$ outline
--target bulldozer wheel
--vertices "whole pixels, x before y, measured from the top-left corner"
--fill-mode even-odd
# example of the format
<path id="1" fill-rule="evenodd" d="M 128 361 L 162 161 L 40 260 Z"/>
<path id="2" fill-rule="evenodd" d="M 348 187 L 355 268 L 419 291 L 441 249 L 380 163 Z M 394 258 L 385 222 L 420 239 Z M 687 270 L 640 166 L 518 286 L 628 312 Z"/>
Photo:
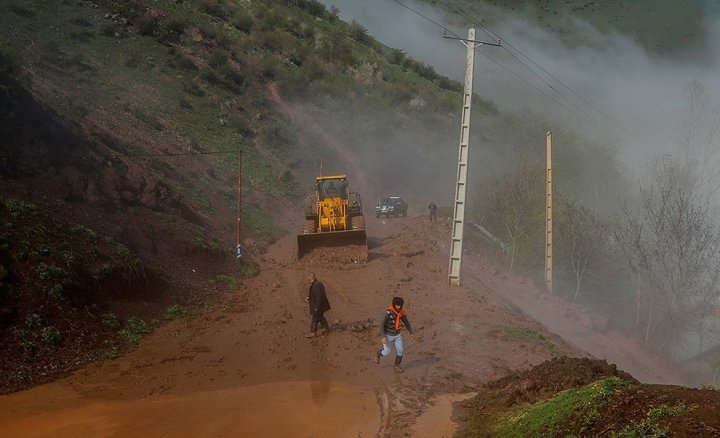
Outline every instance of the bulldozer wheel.
<path id="1" fill-rule="evenodd" d="M 351 217 L 351 229 L 356 230 L 361 229 L 365 229 L 365 224 L 364 217 L 362 216 Z"/>
<path id="2" fill-rule="evenodd" d="M 303 231 L 302 229 L 303 234 L 312 234 L 316 232 L 315 227 L 315 222 L 312 220 L 306 220 L 303 226 Z"/>

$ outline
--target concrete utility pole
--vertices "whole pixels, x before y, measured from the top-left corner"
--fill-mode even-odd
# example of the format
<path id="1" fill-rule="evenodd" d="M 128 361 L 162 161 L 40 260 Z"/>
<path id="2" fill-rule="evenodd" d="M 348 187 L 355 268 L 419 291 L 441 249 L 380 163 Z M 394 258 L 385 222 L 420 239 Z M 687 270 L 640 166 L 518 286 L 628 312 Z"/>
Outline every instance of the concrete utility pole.
<path id="1" fill-rule="evenodd" d="M 470 121 L 473 90 L 474 56 L 476 45 L 488 44 L 499 47 L 499 44 L 480 42 L 475 40 L 475 28 L 469 28 L 467 41 L 456 37 L 467 47 L 466 70 L 463 99 L 463 106 L 462 110 L 458 162 L 457 180 L 455 194 L 453 221 L 448 275 L 450 286 L 460 286 L 460 279 L 463 238 L 463 233 L 465 210 L 469 142 L 470 132 Z"/>
<path id="2" fill-rule="evenodd" d="M 552 211 L 553 200 L 552 199 L 553 192 L 552 187 L 552 161 L 551 157 L 552 145 L 552 136 L 551 132 L 547 132 L 546 141 L 546 223 L 545 268 L 545 280 L 548 291 L 552 293 L 553 289 L 552 266 L 552 245 L 553 241 L 552 234 L 553 227 L 552 220 L 553 216 Z"/>

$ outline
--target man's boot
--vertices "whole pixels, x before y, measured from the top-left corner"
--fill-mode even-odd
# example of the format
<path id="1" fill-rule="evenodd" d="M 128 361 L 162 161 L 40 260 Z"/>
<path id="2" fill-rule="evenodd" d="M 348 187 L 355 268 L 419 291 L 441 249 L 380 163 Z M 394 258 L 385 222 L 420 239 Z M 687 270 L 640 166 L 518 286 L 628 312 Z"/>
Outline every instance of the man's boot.
<path id="1" fill-rule="evenodd" d="M 398 372 L 403 372 L 403 370 L 401 366 L 401 364 L 403 356 L 396 356 L 394 366 L 395 364 L 395 370 Z"/>

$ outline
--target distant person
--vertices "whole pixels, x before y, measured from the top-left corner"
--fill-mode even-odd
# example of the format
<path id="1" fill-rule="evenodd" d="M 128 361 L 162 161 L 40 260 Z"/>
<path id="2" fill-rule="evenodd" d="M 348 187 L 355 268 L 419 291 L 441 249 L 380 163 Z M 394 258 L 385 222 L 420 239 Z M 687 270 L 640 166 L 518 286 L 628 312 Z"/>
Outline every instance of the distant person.
<path id="1" fill-rule="evenodd" d="M 310 283 L 308 294 L 306 300 L 309 304 L 309 309 L 311 317 L 311 322 L 310 331 L 306 336 L 306 338 L 312 338 L 316 336 L 318 325 L 322 326 L 326 335 L 329 331 L 329 324 L 323 314 L 331 309 L 331 308 L 323 283 L 317 280 L 315 273 L 310 272 L 308 275 L 309 285 Z"/>
<path id="2" fill-rule="evenodd" d="M 394 365 L 396 371 L 402 372 L 401 363 L 403 358 L 404 352 L 403 338 L 401 332 L 403 328 L 406 328 L 414 338 L 414 332 L 403 308 L 404 304 L 403 298 L 395 296 L 392 300 L 392 305 L 387 308 L 380 324 L 379 334 L 381 338 L 382 348 L 378 350 L 374 359 L 375 363 L 379 363 L 381 357 L 390 355 L 391 351 L 391 347 L 394 343 L 396 354 Z"/>
<path id="3" fill-rule="evenodd" d="M 438 208 L 432 201 L 428 206 L 430 222 L 432 223 L 436 223 L 437 221 L 437 212 Z"/>

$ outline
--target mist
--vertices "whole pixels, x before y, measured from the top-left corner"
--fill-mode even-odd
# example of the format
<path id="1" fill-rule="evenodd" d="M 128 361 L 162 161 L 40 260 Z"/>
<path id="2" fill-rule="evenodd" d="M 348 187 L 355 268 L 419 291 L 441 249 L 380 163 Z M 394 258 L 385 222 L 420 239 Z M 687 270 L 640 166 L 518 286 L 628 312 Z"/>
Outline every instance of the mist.
<path id="1" fill-rule="evenodd" d="M 711 103 L 716 106 L 720 100 L 720 83 L 717 79 L 720 63 L 720 13 L 708 3 L 703 21 L 696 24 L 706 40 L 703 45 L 709 52 L 701 56 L 689 56 L 678 59 L 653 56 L 628 37 L 601 32 L 589 24 L 569 16 L 565 25 L 584 38 L 574 47 L 568 47 L 554 34 L 529 22 L 487 6 L 488 15 L 483 18 L 494 22 L 489 28 L 511 47 L 517 49 L 563 83 L 559 84 L 536 67 L 535 72 L 555 88 L 556 92 L 514 58 L 506 49 L 485 45 L 479 48 L 475 58 L 474 93 L 495 102 L 501 110 L 510 111 L 526 107 L 546 115 L 565 129 L 577 131 L 591 138 L 599 138 L 617 145 L 621 158 L 632 165 L 640 163 L 649 156 L 672 152 L 677 142 L 677 128 L 683 116 L 683 88 L 693 80 L 703 85 Z M 466 38 L 469 23 L 458 15 L 449 15 L 428 3 L 411 0 L 403 0 L 404 4 L 418 12 L 414 12 L 392 0 L 320 0 L 329 8 L 333 5 L 339 9 L 339 17 L 348 22 L 355 20 L 366 27 L 370 35 L 389 46 L 401 49 L 410 56 L 433 66 L 437 72 L 459 81 L 464 81 L 466 48 L 460 41 L 443 38 L 443 30 L 438 24 L 447 27 L 448 34 Z M 476 40 L 494 42 L 493 36 L 477 28 Z M 565 88 L 563 84 L 592 105 L 587 104 Z M 531 62 L 516 54 L 526 64 L 534 67 Z M 683 44 L 679 41 L 667 41 L 666 44 Z M 702 59 L 692 63 L 686 59 Z"/>

